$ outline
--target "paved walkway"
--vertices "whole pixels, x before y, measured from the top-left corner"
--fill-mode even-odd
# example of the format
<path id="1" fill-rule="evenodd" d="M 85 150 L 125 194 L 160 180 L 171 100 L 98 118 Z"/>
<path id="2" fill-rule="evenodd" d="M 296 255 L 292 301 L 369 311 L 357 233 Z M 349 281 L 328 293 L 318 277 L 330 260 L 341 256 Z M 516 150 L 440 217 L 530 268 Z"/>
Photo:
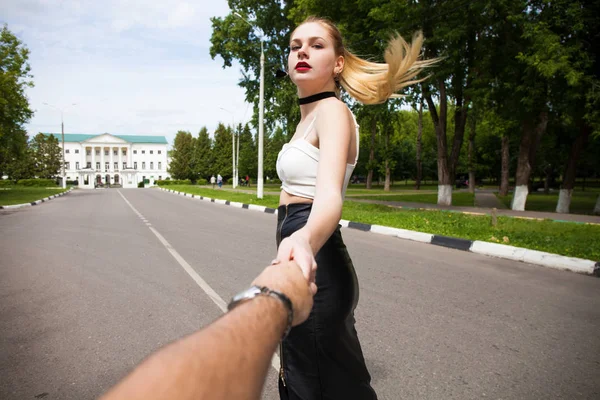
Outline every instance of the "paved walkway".
<path id="1" fill-rule="evenodd" d="M 514 211 L 506 208 L 504 204 L 496 197 L 492 191 L 478 191 L 476 194 L 476 202 L 477 206 L 473 207 L 457 206 L 441 206 L 436 204 L 396 201 L 371 200 L 351 198 L 352 201 L 393 206 L 394 207 L 412 209 L 448 210 L 466 213 L 491 215 L 493 208 L 497 209 L 496 214 L 500 216 L 507 216 L 536 219 L 551 219 L 556 221 L 600 224 L 600 216 L 573 214 L 567 214 L 551 212 L 525 211 Z M 246 193 L 256 193 L 254 188 L 249 190 L 244 189 L 226 190 Z M 265 190 L 265 194 L 279 195 L 279 191 L 266 192 Z M 351 199 L 348 195 L 346 199 Z"/>

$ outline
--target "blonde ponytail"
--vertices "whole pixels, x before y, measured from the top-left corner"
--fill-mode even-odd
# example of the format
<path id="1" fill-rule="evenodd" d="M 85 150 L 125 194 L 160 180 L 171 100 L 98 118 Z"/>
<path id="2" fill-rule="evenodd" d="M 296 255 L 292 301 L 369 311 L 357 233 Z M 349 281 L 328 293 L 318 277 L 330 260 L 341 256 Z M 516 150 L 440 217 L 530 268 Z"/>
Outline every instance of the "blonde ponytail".
<path id="1" fill-rule="evenodd" d="M 339 84 L 355 99 L 364 104 L 375 104 L 384 103 L 387 99 L 402 97 L 398 92 L 405 87 L 422 81 L 428 78 L 414 79 L 423 69 L 430 66 L 438 61 L 438 59 L 424 60 L 419 59 L 424 38 L 421 32 L 414 33 L 411 45 L 397 34 L 390 39 L 384 55 L 385 63 L 379 63 L 368 61 L 357 56 L 343 46 L 341 34 L 336 26 L 327 19 L 313 16 L 306 19 L 303 23 L 316 22 L 327 28 L 335 44 L 336 54 L 343 56 L 345 61 L 343 70 L 339 76 Z"/>
<path id="2" fill-rule="evenodd" d="M 414 79 L 424 68 L 434 64 L 438 60 L 419 60 L 423 39 L 422 32 L 417 32 L 413 37 L 411 45 L 399 35 L 394 36 L 389 42 L 384 55 L 385 63 L 376 63 L 365 60 L 344 49 L 345 66 L 340 76 L 340 84 L 352 97 L 364 104 L 380 104 L 391 98 L 403 97 L 397 92 L 405 87 L 422 81 L 427 78 Z"/>

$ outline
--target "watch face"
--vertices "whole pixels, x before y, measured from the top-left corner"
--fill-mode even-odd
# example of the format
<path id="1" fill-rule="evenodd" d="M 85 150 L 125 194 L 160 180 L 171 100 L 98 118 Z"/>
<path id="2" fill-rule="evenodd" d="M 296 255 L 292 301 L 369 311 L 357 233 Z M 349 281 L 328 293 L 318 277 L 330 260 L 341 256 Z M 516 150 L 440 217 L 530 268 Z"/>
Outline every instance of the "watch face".
<path id="1" fill-rule="evenodd" d="M 261 293 L 261 289 L 257 286 L 253 286 L 240 293 L 234 296 L 233 301 L 236 302 L 246 299 L 248 299 L 252 298 Z"/>

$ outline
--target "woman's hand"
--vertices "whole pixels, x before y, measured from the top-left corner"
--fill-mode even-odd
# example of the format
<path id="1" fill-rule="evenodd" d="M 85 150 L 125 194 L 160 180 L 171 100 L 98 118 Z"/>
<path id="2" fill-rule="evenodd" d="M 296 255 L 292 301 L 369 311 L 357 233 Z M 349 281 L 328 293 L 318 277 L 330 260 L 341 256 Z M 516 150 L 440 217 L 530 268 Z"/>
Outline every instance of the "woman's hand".
<path id="1" fill-rule="evenodd" d="M 276 264 L 293 260 L 301 269 L 304 277 L 309 284 L 312 293 L 315 294 L 317 290 L 315 279 L 317 266 L 312 249 L 307 239 L 300 235 L 296 235 L 297 232 L 287 238 L 283 239 L 279 246 L 277 256 L 272 262 L 272 264 Z"/>

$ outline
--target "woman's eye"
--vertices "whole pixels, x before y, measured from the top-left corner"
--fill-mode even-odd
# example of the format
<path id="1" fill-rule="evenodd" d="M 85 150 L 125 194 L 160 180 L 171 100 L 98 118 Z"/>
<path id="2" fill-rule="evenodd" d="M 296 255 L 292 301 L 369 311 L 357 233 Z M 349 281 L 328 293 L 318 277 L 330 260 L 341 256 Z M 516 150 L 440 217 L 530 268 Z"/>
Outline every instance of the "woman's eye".
<path id="1" fill-rule="evenodd" d="M 294 45 L 295 46 L 291 46 L 291 50 L 293 51 L 297 51 L 296 50 L 300 49 L 300 46 Z"/>
<path id="2" fill-rule="evenodd" d="M 316 44 L 314 45 L 313 46 L 313 47 L 319 49 L 323 48 L 324 47 L 320 44 Z"/>

